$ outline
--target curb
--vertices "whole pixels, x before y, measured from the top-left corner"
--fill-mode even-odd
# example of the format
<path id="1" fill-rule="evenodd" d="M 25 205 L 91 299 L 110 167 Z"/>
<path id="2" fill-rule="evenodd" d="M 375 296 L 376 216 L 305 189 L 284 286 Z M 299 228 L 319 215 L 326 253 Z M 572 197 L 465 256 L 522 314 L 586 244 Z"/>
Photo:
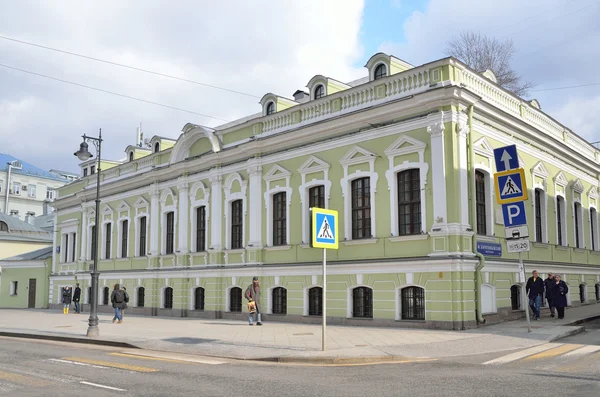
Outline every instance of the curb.
<path id="1" fill-rule="evenodd" d="M 585 332 L 585 327 L 581 326 L 571 330 L 570 330 L 554 337 L 549 340 L 548 341 L 548 342 L 552 342 L 571 336 L 576 335 L 580 333 Z"/>
<path id="2" fill-rule="evenodd" d="M 46 334 L 24 333 L 14 332 L 0 331 L 0 336 L 7 337 L 28 339 L 45 340 L 74 343 L 105 346 L 135 349 L 140 349 L 136 346 L 125 342 L 98 339 L 55 335 Z"/>
<path id="3" fill-rule="evenodd" d="M 325 357 L 321 358 L 307 357 L 302 357 L 285 356 L 281 357 L 275 357 L 259 358 L 250 361 L 269 362 L 291 364 L 314 364 L 337 365 L 360 364 L 392 363 L 405 362 L 423 362 L 434 361 L 438 359 L 431 358 L 398 356 L 381 356 L 359 357 L 346 357 L 342 358 L 338 357 Z"/>
<path id="4" fill-rule="evenodd" d="M 588 317 L 574 321 L 565 325 L 575 325 L 584 324 L 587 322 L 594 321 L 600 319 L 600 314 L 598 315 L 596 315 Z"/>

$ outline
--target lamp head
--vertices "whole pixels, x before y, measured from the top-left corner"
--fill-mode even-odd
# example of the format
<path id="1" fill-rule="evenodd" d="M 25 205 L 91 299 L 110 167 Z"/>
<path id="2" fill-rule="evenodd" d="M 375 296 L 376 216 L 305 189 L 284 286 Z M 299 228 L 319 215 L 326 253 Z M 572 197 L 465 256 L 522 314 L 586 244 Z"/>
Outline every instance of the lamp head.
<path id="1" fill-rule="evenodd" d="M 85 161 L 89 159 L 94 156 L 89 152 L 88 148 L 88 144 L 84 141 L 80 144 L 80 148 L 79 151 L 75 152 L 74 155 L 81 161 Z"/>

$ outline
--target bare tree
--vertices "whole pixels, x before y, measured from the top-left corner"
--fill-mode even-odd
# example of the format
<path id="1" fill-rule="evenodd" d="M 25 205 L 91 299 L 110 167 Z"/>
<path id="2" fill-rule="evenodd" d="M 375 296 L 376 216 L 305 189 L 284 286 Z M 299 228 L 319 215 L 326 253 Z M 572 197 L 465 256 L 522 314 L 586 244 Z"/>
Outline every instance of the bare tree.
<path id="1" fill-rule="evenodd" d="M 509 39 L 503 41 L 493 38 L 489 38 L 478 33 L 468 31 L 464 31 L 446 43 L 446 47 L 445 51 L 447 55 L 455 57 L 466 64 L 477 72 L 483 72 L 489 69 L 495 74 L 498 84 L 508 90 L 521 97 L 527 95 L 529 90 L 536 85 L 530 81 L 523 81 L 520 75 L 511 67 L 510 62 L 516 50 L 513 41 Z"/>

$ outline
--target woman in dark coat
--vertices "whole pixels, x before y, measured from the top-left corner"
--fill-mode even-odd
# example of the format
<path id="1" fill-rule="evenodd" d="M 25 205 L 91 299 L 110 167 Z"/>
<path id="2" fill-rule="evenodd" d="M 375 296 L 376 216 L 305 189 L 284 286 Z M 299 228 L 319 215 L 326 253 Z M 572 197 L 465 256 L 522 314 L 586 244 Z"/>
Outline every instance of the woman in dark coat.
<path id="1" fill-rule="evenodd" d="M 566 283 L 561 280 L 561 275 L 555 275 L 555 281 L 553 285 L 552 292 L 552 304 L 556 307 L 558 314 L 558 319 L 564 319 L 564 311 L 567 306 L 567 301 L 568 287 Z"/>

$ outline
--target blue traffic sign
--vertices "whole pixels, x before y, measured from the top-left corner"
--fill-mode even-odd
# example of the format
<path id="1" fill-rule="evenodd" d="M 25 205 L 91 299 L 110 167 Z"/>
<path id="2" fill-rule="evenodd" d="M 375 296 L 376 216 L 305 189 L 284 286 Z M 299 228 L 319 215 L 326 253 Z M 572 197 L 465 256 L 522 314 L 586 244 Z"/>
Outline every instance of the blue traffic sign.
<path id="1" fill-rule="evenodd" d="M 478 252 L 485 256 L 501 256 L 502 254 L 502 245 L 498 243 L 488 242 L 477 241 L 476 246 L 477 252 Z"/>
<path id="2" fill-rule="evenodd" d="M 525 208 L 525 204 L 523 201 L 506 204 L 502 204 L 502 210 L 504 222 L 504 227 L 511 227 L 523 225 L 527 224 Z"/>
<path id="3" fill-rule="evenodd" d="M 494 149 L 494 153 L 495 161 L 497 172 L 507 171 L 514 169 L 519 168 L 519 162 L 518 158 L 516 145 L 511 145 L 503 147 Z"/>
<path id="4" fill-rule="evenodd" d="M 495 186 L 497 202 L 500 204 L 507 204 L 527 200 L 528 198 L 524 169 L 520 168 L 519 169 L 507 171 L 495 174 Z"/>
<path id="5" fill-rule="evenodd" d="M 338 224 L 337 219 L 338 215 L 337 211 L 318 208 L 312 208 L 312 231 L 311 246 L 314 248 L 321 248 L 338 249 Z"/>

